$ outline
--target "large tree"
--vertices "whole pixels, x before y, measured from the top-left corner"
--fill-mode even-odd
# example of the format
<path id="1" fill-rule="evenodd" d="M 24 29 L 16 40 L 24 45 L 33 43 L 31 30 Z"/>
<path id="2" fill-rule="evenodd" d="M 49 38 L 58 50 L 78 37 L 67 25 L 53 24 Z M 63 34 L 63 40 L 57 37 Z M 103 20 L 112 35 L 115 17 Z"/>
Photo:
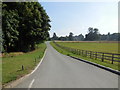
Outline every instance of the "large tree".
<path id="1" fill-rule="evenodd" d="M 94 28 L 90 27 L 88 29 L 88 34 L 84 35 L 86 36 L 85 39 L 85 40 L 90 41 L 94 41 L 99 40 L 99 30 L 96 28 L 92 29 Z"/>
<path id="2" fill-rule="evenodd" d="M 2 18 L 3 16 L 3 21 L 4 23 L 2 24 L 3 28 L 3 35 L 4 43 L 4 47 L 8 53 L 8 51 L 21 51 L 25 52 L 36 49 L 35 48 L 35 45 L 43 41 L 48 39 L 49 38 L 49 34 L 48 32 L 50 29 L 50 23 L 49 25 L 50 20 L 49 17 L 43 8 L 40 4 L 41 3 L 35 2 L 5 2 L 2 7 L 3 11 Z"/>
<path id="3" fill-rule="evenodd" d="M 52 41 L 53 40 L 58 40 L 58 35 L 57 37 L 56 33 L 53 33 Z"/>
<path id="4" fill-rule="evenodd" d="M 73 34 L 74 33 L 70 32 L 68 37 L 69 41 L 73 41 L 74 39 L 73 38 Z"/>
<path id="5" fill-rule="evenodd" d="M 7 4 L 3 4 L 2 17 L 2 23 L 3 37 L 3 43 L 4 49 L 8 52 L 9 52 L 15 47 L 15 43 L 18 39 L 19 31 L 18 33 L 18 29 L 19 19 L 18 21 L 19 16 L 17 12 L 17 10 L 12 10 L 9 4 L 9 2 L 7 6 Z M 11 5 L 15 6 L 14 5 L 13 2 Z"/>

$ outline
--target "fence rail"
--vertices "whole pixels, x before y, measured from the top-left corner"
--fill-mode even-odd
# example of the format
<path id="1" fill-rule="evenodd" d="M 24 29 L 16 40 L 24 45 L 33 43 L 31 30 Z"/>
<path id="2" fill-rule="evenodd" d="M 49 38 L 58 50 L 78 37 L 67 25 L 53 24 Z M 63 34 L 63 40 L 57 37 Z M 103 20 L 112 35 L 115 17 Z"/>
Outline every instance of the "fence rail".
<path id="1" fill-rule="evenodd" d="M 96 59 L 95 60 L 99 59 L 103 62 L 106 60 L 111 62 L 111 64 L 114 64 L 114 62 L 120 62 L 120 54 L 111 53 L 97 52 L 85 50 L 77 49 L 72 48 L 68 47 L 66 47 L 62 45 L 57 44 L 54 40 L 53 42 L 54 44 L 59 47 L 66 50 L 67 51 L 72 52 L 72 53 L 86 57 L 88 57 L 92 59 Z"/>

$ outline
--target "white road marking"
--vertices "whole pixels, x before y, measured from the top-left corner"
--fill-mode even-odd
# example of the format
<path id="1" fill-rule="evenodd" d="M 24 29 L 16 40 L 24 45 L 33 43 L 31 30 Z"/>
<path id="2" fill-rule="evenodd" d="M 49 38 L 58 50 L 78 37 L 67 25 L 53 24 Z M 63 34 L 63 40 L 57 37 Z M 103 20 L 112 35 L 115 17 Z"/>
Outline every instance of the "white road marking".
<path id="1" fill-rule="evenodd" d="M 36 67 L 30 74 L 33 74 L 38 68 L 42 62 L 46 54 L 47 49 L 46 48 L 44 55 L 41 60 L 40 62 Z"/>
<path id="2" fill-rule="evenodd" d="M 32 86 L 35 80 L 34 78 L 29 85 L 28 90 L 30 90 L 30 89 Z"/>

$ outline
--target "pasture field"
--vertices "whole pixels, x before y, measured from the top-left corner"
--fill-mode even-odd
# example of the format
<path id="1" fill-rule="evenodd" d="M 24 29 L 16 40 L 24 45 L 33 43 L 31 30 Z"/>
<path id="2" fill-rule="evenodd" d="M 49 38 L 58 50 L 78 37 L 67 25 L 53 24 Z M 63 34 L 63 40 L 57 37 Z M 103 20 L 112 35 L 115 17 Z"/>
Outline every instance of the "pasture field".
<path id="1" fill-rule="evenodd" d="M 88 41 L 84 42 L 86 41 L 82 42 L 55 42 L 58 43 L 60 45 L 67 47 L 72 47 L 70 48 L 85 50 L 99 52 L 111 53 L 120 53 L 120 52 L 118 52 L 118 44 L 120 43 L 116 42 L 89 42 L 91 41 L 87 42 Z"/>
<path id="2" fill-rule="evenodd" d="M 118 47 L 118 43 L 112 43 L 108 42 L 110 43 L 107 43 L 103 42 L 105 43 L 91 42 L 62 42 L 58 41 L 60 42 L 56 42 L 57 44 L 67 47 L 75 48 L 76 49 L 89 50 L 99 52 L 115 53 L 118 53 L 118 49 L 117 51 Z M 116 70 L 120 70 L 119 66 L 118 68 L 119 64 L 118 62 L 114 62 L 114 64 L 111 63 L 111 61 L 106 60 L 105 59 L 103 63 L 101 60 L 102 59 L 98 59 L 96 60 L 89 57 L 85 57 L 80 55 L 78 55 L 69 51 L 66 51 L 66 50 L 59 47 L 54 44 L 56 43 L 51 42 L 51 45 L 59 52 L 65 55 L 72 56 L 82 59 L 90 61 L 104 66 L 109 67 Z M 105 49 L 107 50 L 104 50 Z"/>
<path id="3" fill-rule="evenodd" d="M 2 83 L 3 85 L 11 81 L 16 80 L 16 79 L 21 77 L 31 72 L 40 61 L 43 56 L 44 52 L 46 48 L 46 44 L 44 43 L 42 43 L 38 45 L 38 49 L 35 50 L 31 52 L 20 54 L 13 56 L 9 55 L 11 56 L 8 55 L 7 57 L 3 57 L 2 60 Z M 23 64 L 23 69 L 22 67 Z"/>

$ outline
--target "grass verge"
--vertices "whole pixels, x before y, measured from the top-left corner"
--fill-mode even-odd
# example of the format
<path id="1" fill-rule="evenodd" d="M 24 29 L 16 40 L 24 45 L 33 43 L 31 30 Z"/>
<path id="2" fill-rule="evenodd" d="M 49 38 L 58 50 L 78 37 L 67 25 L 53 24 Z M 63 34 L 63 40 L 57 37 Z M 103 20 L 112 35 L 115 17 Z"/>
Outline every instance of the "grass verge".
<path id="1" fill-rule="evenodd" d="M 40 45 L 39 43 L 38 49 L 37 49 L 33 51 L 28 53 L 23 53 L 25 54 L 9 57 L 3 57 L 2 60 L 2 84 L 3 86 L 7 83 L 11 81 L 15 80 L 31 72 L 40 61 L 44 54 L 45 48 L 46 50 L 46 45 L 45 43 L 41 43 Z"/>
<path id="2" fill-rule="evenodd" d="M 85 57 L 78 55 L 72 53 L 65 50 L 61 48 L 56 46 L 53 42 L 50 42 L 51 45 L 59 52 L 63 54 L 68 56 L 72 56 L 82 59 L 92 62 L 99 64 L 104 66 L 109 67 L 113 69 L 118 70 L 119 69 L 117 64 L 112 64 L 107 62 L 106 64 L 106 62 L 102 62 L 99 60 L 91 59 L 87 57 Z"/>

